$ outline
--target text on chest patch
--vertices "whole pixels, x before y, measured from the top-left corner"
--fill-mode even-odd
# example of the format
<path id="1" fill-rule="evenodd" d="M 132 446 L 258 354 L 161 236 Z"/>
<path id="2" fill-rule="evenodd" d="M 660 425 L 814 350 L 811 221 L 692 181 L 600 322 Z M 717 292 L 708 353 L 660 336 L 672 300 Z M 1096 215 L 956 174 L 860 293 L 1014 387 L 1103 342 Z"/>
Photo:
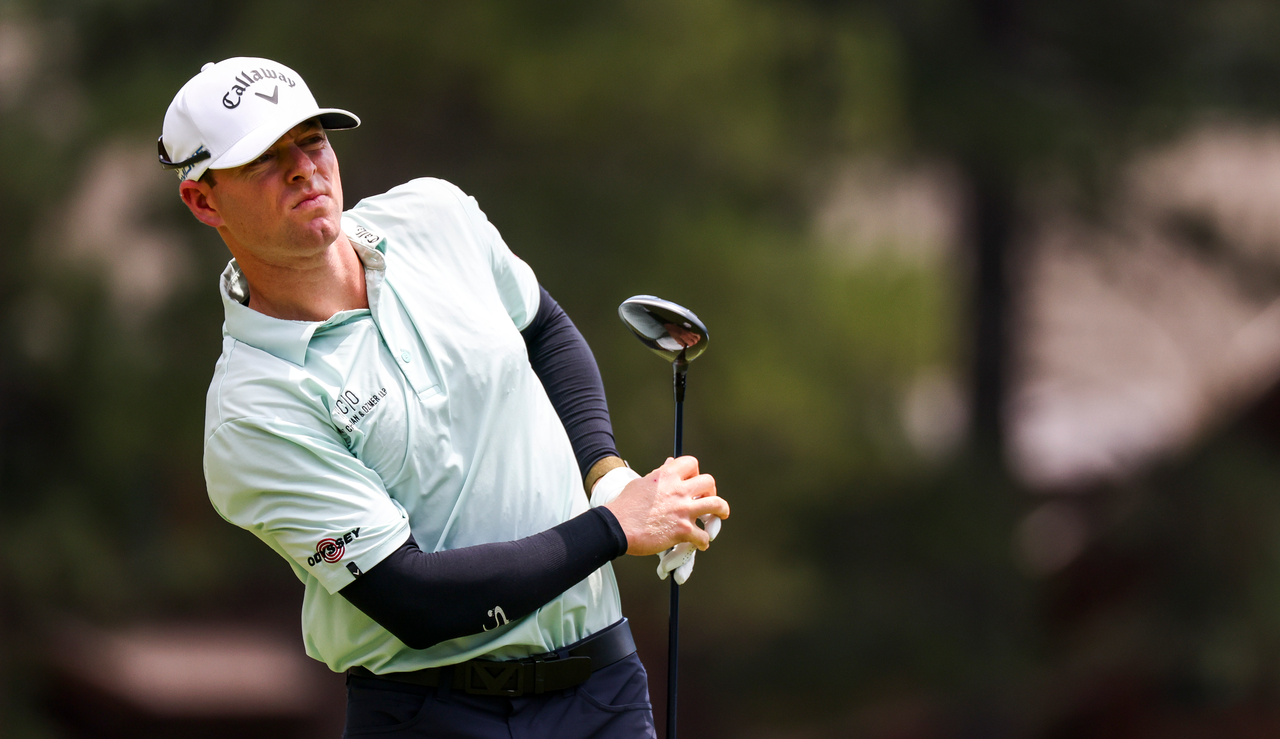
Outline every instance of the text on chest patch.
<path id="1" fill-rule="evenodd" d="M 353 431 L 356 425 L 374 411 L 378 405 L 387 397 L 388 391 L 386 387 L 382 387 L 363 398 L 352 390 L 346 390 L 337 397 L 334 404 L 338 412 L 342 414 L 346 422 L 345 431 L 349 433 Z"/>

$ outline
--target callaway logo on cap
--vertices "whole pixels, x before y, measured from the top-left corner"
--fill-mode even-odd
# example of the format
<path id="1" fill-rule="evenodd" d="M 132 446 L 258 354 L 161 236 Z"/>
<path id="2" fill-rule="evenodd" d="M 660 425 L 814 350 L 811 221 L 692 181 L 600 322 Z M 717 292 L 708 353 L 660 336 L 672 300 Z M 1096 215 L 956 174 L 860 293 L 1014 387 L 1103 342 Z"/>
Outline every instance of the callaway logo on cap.
<path id="1" fill-rule="evenodd" d="M 360 121 L 354 114 L 340 109 L 320 108 L 303 80 L 292 69 L 271 60 L 248 57 L 236 57 L 216 63 L 208 63 L 180 89 L 167 110 L 158 144 L 160 165 L 177 171 L 180 179 L 199 179 L 207 169 L 225 169 L 239 166 L 254 160 L 294 126 L 315 117 L 325 129 L 346 129 L 358 127 Z"/>

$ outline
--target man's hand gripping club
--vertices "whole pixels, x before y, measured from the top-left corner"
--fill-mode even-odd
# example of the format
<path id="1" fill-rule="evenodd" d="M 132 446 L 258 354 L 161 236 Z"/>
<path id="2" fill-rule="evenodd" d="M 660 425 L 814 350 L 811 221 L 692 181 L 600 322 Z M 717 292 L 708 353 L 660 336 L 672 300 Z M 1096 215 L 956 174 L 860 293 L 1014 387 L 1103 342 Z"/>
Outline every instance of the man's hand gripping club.
<path id="1" fill-rule="evenodd" d="M 628 555 L 660 554 L 662 558 L 657 572 L 663 578 L 674 569 L 676 581 L 682 584 L 691 574 L 695 551 L 707 549 L 719 530 L 721 521 L 730 515 L 728 503 L 716 494 L 715 480 L 709 475 L 700 474 L 697 460 L 689 455 L 675 459 L 669 458 L 662 466 L 641 478 L 628 468 L 616 468 L 598 482 L 592 496 L 592 506 L 606 506 L 620 522 L 628 541 Z M 696 524 L 700 518 L 706 530 Z"/>

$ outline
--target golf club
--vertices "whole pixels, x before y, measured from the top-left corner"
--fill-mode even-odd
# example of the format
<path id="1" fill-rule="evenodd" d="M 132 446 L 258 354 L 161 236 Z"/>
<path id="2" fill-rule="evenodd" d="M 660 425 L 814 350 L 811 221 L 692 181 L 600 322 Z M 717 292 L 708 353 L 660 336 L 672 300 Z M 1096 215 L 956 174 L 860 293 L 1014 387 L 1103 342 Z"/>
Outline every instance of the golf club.
<path id="1" fill-rule="evenodd" d="M 709 342 L 709 334 L 705 326 L 694 313 L 677 304 L 650 295 L 638 295 L 623 301 L 618 310 L 620 318 L 646 347 L 672 364 L 675 402 L 674 457 L 682 456 L 683 412 L 688 364 L 704 352 Z M 678 663 L 679 588 L 673 572 L 671 578 L 670 593 L 666 739 L 676 739 L 676 714 Z"/>

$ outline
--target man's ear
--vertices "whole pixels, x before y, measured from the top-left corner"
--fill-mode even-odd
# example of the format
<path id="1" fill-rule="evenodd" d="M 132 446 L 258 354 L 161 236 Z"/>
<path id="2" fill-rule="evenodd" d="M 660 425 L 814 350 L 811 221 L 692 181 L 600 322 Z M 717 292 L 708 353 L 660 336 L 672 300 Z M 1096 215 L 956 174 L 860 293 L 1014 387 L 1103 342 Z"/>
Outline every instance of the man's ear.
<path id="1" fill-rule="evenodd" d="M 212 188 L 206 183 L 190 180 L 185 180 L 180 183 L 179 194 L 184 203 L 198 220 L 212 227 L 217 228 L 223 225 L 223 220 L 210 198 Z"/>

